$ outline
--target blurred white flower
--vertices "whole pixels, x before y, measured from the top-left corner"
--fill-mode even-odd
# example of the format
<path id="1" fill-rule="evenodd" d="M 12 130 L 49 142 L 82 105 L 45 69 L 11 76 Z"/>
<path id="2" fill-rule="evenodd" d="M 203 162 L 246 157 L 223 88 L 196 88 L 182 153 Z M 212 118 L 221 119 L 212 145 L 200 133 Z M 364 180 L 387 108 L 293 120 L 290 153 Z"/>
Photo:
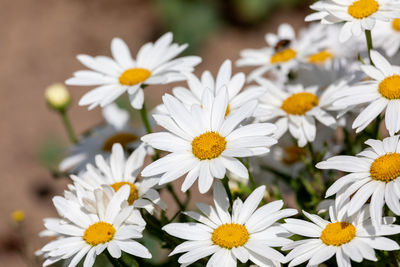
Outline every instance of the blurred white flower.
<path id="1" fill-rule="evenodd" d="M 249 80 L 253 80 L 258 77 L 269 71 L 279 69 L 279 71 L 286 75 L 292 70 L 297 68 L 300 62 L 307 56 L 318 51 L 318 47 L 312 45 L 310 38 L 301 38 L 297 39 L 294 29 L 288 24 L 281 24 L 278 29 L 278 34 L 267 33 L 265 37 L 267 43 L 269 47 L 258 49 L 246 49 L 241 52 L 241 58 L 236 62 L 237 66 L 260 66 L 250 74 L 248 78 Z"/>
<path id="2" fill-rule="evenodd" d="M 77 173 L 85 169 L 87 163 L 94 164 L 96 155 L 100 154 L 107 158 L 110 155 L 113 144 L 120 143 L 125 148 L 137 148 L 140 144 L 140 137 L 145 134 L 144 128 L 136 129 L 131 126 L 130 117 L 128 112 L 122 109 L 118 108 L 116 104 L 110 104 L 102 110 L 103 116 L 107 124 L 93 128 L 88 135 L 82 136 L 78 143 L 69 148 L 68 155 L 59 165 L 59 170 L 73 173 Z M 152 149 L 147 152 L 152 153 Z"/>
<path id="3" fill-rule="evenodd" d="M 393 57 L 399 51 L 400 45 L 400 19 L 394 19 L 389 22 L 378 22 L 372 33 L 374 37 L 374 45 L 382 48 L 389 57 Z"/>

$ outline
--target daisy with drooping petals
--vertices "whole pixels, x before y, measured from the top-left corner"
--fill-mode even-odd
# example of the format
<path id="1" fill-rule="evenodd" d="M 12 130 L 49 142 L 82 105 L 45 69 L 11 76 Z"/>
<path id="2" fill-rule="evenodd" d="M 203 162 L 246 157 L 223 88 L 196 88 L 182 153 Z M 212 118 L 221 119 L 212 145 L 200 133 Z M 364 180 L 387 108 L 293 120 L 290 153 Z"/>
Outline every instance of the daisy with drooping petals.
<path id="1" fill-rule="evenodd" d="M 71 177 L 75 184 L 78 185 L 86 191 L 85 198 L 89 198 L 89 200 L 95 202 L 94 190 L 109 186 L 110 191 L 114 190 L 116 192 L 124 185 L 129 185 L 131 190 L 129 196 L 128 203 L 136 208 L 145 208 L 149 213 L 153 213 L 154 209 L 154 204 L 158 205 L 164 208 L 165 206 L 164 202 L 160 199 L 159 193 L 154 189 L 152 187 L 158 183 L 158 178 L 148 178 L 141 181 L 137 181 L 137 177 L 142 169 L 144 160 L 147 154 L 144 144 L 140 145 L 129 157 L 128 159 L 125 159 L 125 154 L 121 144 L 118 143 L 113 145 L 110 157 L 106 160 L 101 155 L 97 155 L 95 160 L 96 166 L 88 164 L 86 173 L 79 176 L 72 175 Z"/>
<path id="2" fill-rule="evenodd" d="M 82 137 L 77 144 L 73 145 L 68 151 L 69 155 L 60 163 L 59 168 L 62 171 L 72 173 L 77 173 L 85 169 L 86 164 L 94 164 L 95 155 L 100 154 L 107 158 L 110 155 L 112 147 L 114 143 L 120 143 L 125 148 L 137 148 L 140 144 L 140 136 L 145 135 L 145 129 L 136 129 L 131 126 L 129 113 L 126 111 L 121 109 L 115 104 L 110 104 L 102 110 L 103 116 L 105 120 L 106 124 L 95 128 L 86 136 Z M 153 153 L 152 148 L 147 152 Z"/>
<path id="3" fill-rule="evenodd" d="M 282 73 L 287 74 L 292 70 L 296 68 L 301 60 L 303 58 L 307 55 L 317 51 L 318 47 L 310 45 L 308 38 L 304 39 L 296 39 L 296 35 L 294 29 L 288 24 L 281 24 L 278 29 L 278 34 L 267 33 L 265 37 L 266 41 L 269 46 L 261 49 L 246 49 L 241 52 L 241 58 L 236 62 L 237 66 L 260 66 L 249 75 L 248 79 L 251 80 L 261 76 L 270 70 L 279 69 Z"/>
<path id="4" fill-rule="evenodd" d="M 385 203 L 393 213 L 400 216 L 400 178 L 400 149 L 399 136 L 386 137 L 383 141 L 370 139 L 365 143 L 372 147 L 367 149 L 355 156 L 336 156 L 317 164 L 316 167 L 322 169 L 333 169 L 351 173 L 340 178 L 327 190 L 326 197 L 337 194 L 336 198 L 340 201 L 344 201 L 351 197 L 347 213 L 351 216 L 361 209 L 364 204 L 371 198 L 370 212 L 373 223 L 377 226 L 381 224 L 383 209 Z"/>
<path id="5" fill-rule="evenodd" d="M 85 94 L 80 100 L 79 105 L 90 105 L 89 110 L 99 105 L 103 107 L 111 103 L 125 92 L 128 92 L 132 107 L 136 109 L 141 109 L 144 102 L 144 93 L 141 85 L 162 84 L 184 80 L 183 72 L 192 72 L 194 67 L 201 62 L 201 58 L 196 56 L 190 56 L 173 59 L 186 49 L 187 45 L 178 45 L 171 42 L 173 38 L 172 33 L 166 33 L 154 43 L 148 43 L 142 46 L 137 55 L 136 60 L 133 59 L 127 46 L 120 38 L 114 38 L 111 43 L 111 51 L 114 59 L 103 56 L 92 57 L 87 55 L 78 55 L 78 60 L 84 65 L 93 70 L 86 70 L 75 72 L 74 77 L 65 81 L 68 85 L 91 86 L 100 86 Z"/>
<path id="6" fill-rule="evenodd" d="M 149 134 L 142 137 L 142 141 L 157 149 L 167 151 L 172 153 L 148 165 L 142 172 L 143 177 L 162 175 L 159 184 L 166 184 L 188 173 L 182 185 L 182 192 L 188 190 L 198 178 L 199 192 L 204 193 L 209 190 L 215 178 L 222 179 L 225 175 L 227 169 L 241 178 L 249 179 L 247 168 L 235 157 L 250 157 L 267 153 L 270 146 L 277 142 L 270 136 L 276 128 L 273 124 L 265 123 L 247 125 L 238 127 L 245 119 L 251 117 L 257 105 L 256 99 L 248 102 L 235 111 L 225 117 L 229 98 L 226 89 L 222 89 L 214 98 L 211 92 L 205 89 L 201 106 L 196 104 L 192 105 L 191 110 L 186 109 L 185 105 L 174 97 L 167 94 L 162 98 L 169 115 L 153 115 L 156 122 L 169 131 Z"/>
<path id="7" fill-rule="evenodd" d="M 314 142 L 316 135 L 316 128 L 315 119 L 327 126 L 333 126 L 336 121 L 327 111 L 331 105 L 329 96 L 330 90 L 324 91 L 321 95 L 317 94 L 318 88 L 316 87 L 303 88 L 302 85 L 293 85 L 287 86 L 287 90 L 282 90 L 277 87 L 266 79 L 258 79 L 257 81 L 267 89 L 267 93 L 259 100 L 259 107 L 255 114 L 259 121 L 266 121 L 275 120 L 275 123 L 278 128 L 273 135 L 279 139 L 288 129 L 291 134 L 298 142 L 298 146 L 303 147 L 309 142 Z"/>
<path id="8" fill-rule="evenodd" d="M 62 220 L 45 220 L 45 226 L 48 230 L 59 234 L 58 239 L 47 244 L 41 250 L 46 259 L 43 266 L 48 266 L 63 259 L 67 259 L 71 258 L 68 267 L 74 267 L 86 256 L 84 263 L 84 267 L 90 267 L 94 264 L 96 257 L 106 249 L 115 258 L 121 258 L 121 250 L 136 257 L 151 258 L 150 252 L 142 245 L 132 239 L 141 238 L 144 225 L 126 224 L 126 220 L 135 209 L 127 204 L 127 200 L 129 196 L 130 187 L 126 184 L 115 194 L 107 204 L 103 199 L 103 193 L 100 189 L 95 193 L 96 197 L 97 210 L 95 214 L 87 212 L 84 207 L 73 201 L 68 200 L 62 197 L 54 197 L 53 202 L 59 213 L 64 219 Z M 135 214 L 140 217 L 140 212 Z"/>
<path id="9" fill-rule="evenodd" d="M 174 88 L 173 91 L 174 96 L 180 100 L 189 110 L 193 104 L 201 105 L 202 97 L 205 90 L 210 90 L 214 96 L 226 88 L 229 96 L 228 105 L 226 112 L 226 116 L 240 107 L 245 103 L 259 98 L 264 93 L 265 89 L 257 86 L 249 87 L 242 91 L 241 91 L 245 83 L 245 75 L 241 72 L 232 76 L 232 64 L 230 60 L 226 60 L 221 66 L 215 79 L 209 71 L 204 71 L 200 80 L 194 75 L 190 73 L 186 74 L 189 88 L 179 87 Z M 161 105 L 157 107 L 157 112 L 166 114 L 168 112 L 164 105 Z"/>
<path id="10" fill-rule="evenodd" d="M 386 127 L 390 134 L 393 135 L 400 130 L 400 68 L 393 66 L 381 55 L 375 51 L 371 51 L 371 58 L 376 66 L 364 65 L 361 66 L 362 71 L 369 76 L 372 80 L 361 82 L 347 88 L 346 90 L 342 90 L 336 94 L 335 106 L 344 108 L 349 107 L 353 107 L 361 104 L 370 103 L 357 117 L 354 121 L 352 127 L 355 128 L 357 133 L 361 132 L 364 129 L 378 116 L 386 109 L 385 116 L 385 121 Z"/>
<path id="11" fill-rule="evenodd" d="M 309 7 L 317 12 L 306 17 L 306 21 L 310 21 L 321 20 L 322 23 L 330 24 L 335 23 L 340 23 L 344 22 L 339 37 L 340 42 L 344 42 L 351 38 L 352 35 L 359 36 L 364 31 L 373 29 L 377 21 L 388 21 L 394 18 L 400 18 L 400 2 L 396 1 L 380 0 L 320 0 Z"/>
<path id="12" fill-rule="evenodd" d="M 303 214 L 312 222 L 296 219 L 286 219 L 282 226 L 292 233 L 298 235 L 307 237 L 307 239 L 296 241 L 282 248 L 284 250 L 292 250 L 286 256 L 287 261 L 291 261 L 288 266 L 295 266 L 308 261 L 308 266 L 317 266 L 335 256 L 338 267 L 351 267 L 351 261 L 361 262 L 365 259 L 373 261 L 378 261 L 373 249 L 390 251 L 400 249 L 399 245 L 394 241 L 385 237 L 387 235 L 392 235 L 400 233 L 400 226 L 394 225 L 395 217 L 386 217 L 381 228 L 377 229 L 372 225 L 367 206 L 352 216 L 346 216 L 346 205 L 341 208 L 332 204 L 329 208 L 329 214 L 330 220 L 326 220 L 316 215 L 303 211 Z"/>
<path id="13" fill-rule="evenodd" d="M 260 186 L 243 202 L 239 199 L 234 201 L 231 215 L 228 210 L 230 205 L 227 195 L 221 183 L 217 181 L 214 186 L 214 201 L 215 207 L 199 203 L 198 207 L 203 214 L 195 212 L 186 212 L 186 214 L 198 222 L 194 223 L 172 223 L 163 227 L 164 231 L 173 236 L 187 240 L 175 248 L 170 254 L 184 253 L 178 260 L 183 266 L 187 266 L 202 258 L 212 255 L 206 266 L 237 266 L 237 260 L 243 263 L 250 261 L 260 266 L 281 266 L 281 262 L 285 262 L 285 256 L 271 247 L 279 247 L 290 244 L 292 242 L 288 237 L 287 231 L 276 221 L 291 216 L 298 212 L 293 209 L 281 209 L 283 205 L 283 200 L 271 202 L 257 209 L 258 205 L 264 196 L 265 186 Z"/>

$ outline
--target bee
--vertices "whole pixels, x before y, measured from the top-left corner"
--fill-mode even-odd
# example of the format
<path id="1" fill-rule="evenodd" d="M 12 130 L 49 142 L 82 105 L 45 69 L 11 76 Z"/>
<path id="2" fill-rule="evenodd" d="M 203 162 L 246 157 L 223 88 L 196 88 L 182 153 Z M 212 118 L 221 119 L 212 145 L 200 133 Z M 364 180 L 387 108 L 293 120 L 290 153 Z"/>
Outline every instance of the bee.
<path id="1" fill-rule="evenodd" d="M 278 52 L 288 48 L 288 47 L 291 43 L 291 40 L 285 39 L 280 40 L 277 44 L 276 44 L 274 48 L 276 52 Z"/>

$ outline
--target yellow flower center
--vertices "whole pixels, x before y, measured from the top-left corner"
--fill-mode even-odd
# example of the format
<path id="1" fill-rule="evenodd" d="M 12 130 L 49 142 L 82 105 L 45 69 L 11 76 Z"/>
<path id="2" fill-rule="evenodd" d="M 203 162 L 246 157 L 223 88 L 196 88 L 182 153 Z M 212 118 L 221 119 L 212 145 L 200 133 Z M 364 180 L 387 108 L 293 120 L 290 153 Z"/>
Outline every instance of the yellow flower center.
<path id="1" fill-rule="evenodd" d="M 192 152 L 198 159 L 203 160 L 216 158 L 224 151 L 226 146 L 226 142 L 225 138 L 214 132 L 207 132 L 193 139 L 192 144 Z"/>
<path id="2" fill-rule="evenodd" d="M 295 50 L 289 48 L 275 53 L 270 59 L 270 63 L 275 64 L 289 61 L 296 57 L 297 53 Z"/>
<path id="3" fill-rule="evenodd" d="M 381 82 L 380 83 L 378 89 L 379 93 L 384 97 L 390 100 L 396 99 L 400 99 L 400 75 L 394 75 L 386 78 Z"/>
<path id="4" fill-rule="evenodd" d="M 11 215 L 13 220 L 16 222 L 21 222 L 25 220 L 25 214 L 23 210 L 15 210 Z"/>
<path id="5" fill-rule="evenodd" d="M 127 185 L 131 186 L 130 187 L 130 192 L 128 200 L 128 202 L 131 206 L 138 198 L 138 192 L 136 187 L 134 184 L 127 182 L 118 182 L 110 185 L 114 190 L 116 193 L 122 186 Z"/>
<path id="6" fill-rule="evenodd" d="M 334 57 L 332 53 L 328 50 L 323 50 L 323 51 L 316 53 L 308 57 L 308 62 L 312 64 L 319 64 L 323 63 L 328 60 L 332 59 Z"/>
<path id="7" fill-rule="evenodd" d="M 400 19 L 394 19 L 392 23 L 392 26 L 394 30 L 399 31 L 400 31 Z"/>
<path id="8" fill-rule="evenodd" d="M 282 159 L 282 162 L 287 165 L 291 165 L 295 163 L 300 161 L 301 157 L 306 155 L 306 153 L 305 149 L 297 146 L 289 146 L 291 147 L 287 147 L 284 149 L 285 155 Z"/>
<path id="9" fill-rule="evenodd" d="M 141 68 L 132 68 L 123 72 L 119 78 L 119 80 L 120 84 L 130 86 L 138 84 L 145 81 L 147 79 L 151 76 L 151 72 L 149 70 Z"/>
<path id="10" fill-rule="evenodd" d="M 290 96 L 286 99 L 283 102 L 281 107 L 286 113 L 294 115 L 303 115 L 307 112 L 313 108 L 318 105 L 319 101 L 318 97 L 311 93 L 307 92 L 303 92 L 299 93 L 296 93 Z"/>
<path id="11" fill-rule="evenodd" d="M 378 11 L 379 7 L 379 3 L 375 0 L 359 0 L 354 2 L 353 3 L 353 4 L 348 7 L 348 13 L 353 17 L 357 19 L 362 19 L 368 17 Z"/>
<path id="12" fill-rule="evenodd" d="M 95 245 L 106 243 L 113 239 L 114 235 L 116 231 L 114 227 L 110 224 L 105 222 L 98 222 L 91 225 L 86 229 L 84 233 L 83 238 L 86 242 L 87 243 L 92 246 L 97 246 Z"/>
<path id="13" fill-rule="evenodd" d="M 230 249 L 234 247 L 238 247 L 242 246 L 248 242 L 249 238 L 249 234 L 245 226 L 240 224 L 234 223 L 224 224 L 221 225 L 213 231 L 211 239 L 212 239 L 213 243 L 223 248 Z"/>
<path id="14" fill-rule="evenodd" d="M 124 149 L 129 143 L 130 143 L 134 142 L 138 140 L 138 138 L 136 135 L 126 132 L 120 132 L 122 133 L 118 133 L 110 137 L 104 142 L 102 150 L 105 151 L 110 152 L 112 149 L 113 144 L 117 143 L 121 144 Z"/>
<path id="15" fill-rule="evenodd" d="M 356 229 L 351 223 L 345 222 L 335 222 L 337 223 L 332 223 L 328 224 L 322 232 L 320 238 L 323 242 L 324 244 L 329 245 L 336 246 L 340 246 L 349 242 L 355 238 L 356 234 Z"/>
<path id="16" fill-rule="evenodd" d="M 370 170 L 370 174 L 372 179 L 385 182 L 389 182 L 396 179 L 396 178 L 400 176 L 400 153 L 388 153 L 388 154 L 381 156 L 374 160 L 374 161 L 371 165 Z"/>

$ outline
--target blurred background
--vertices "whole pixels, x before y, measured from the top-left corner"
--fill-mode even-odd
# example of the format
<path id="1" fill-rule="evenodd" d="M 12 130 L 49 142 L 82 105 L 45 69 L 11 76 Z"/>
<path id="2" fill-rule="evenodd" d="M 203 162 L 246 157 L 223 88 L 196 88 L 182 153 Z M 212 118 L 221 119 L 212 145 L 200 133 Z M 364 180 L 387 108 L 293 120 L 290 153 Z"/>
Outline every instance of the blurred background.
<path id="1" fill-rule="evenodd" d="M 1 178 L 0 197 L 0 266 L 33 266 L 33 252 L 41 247 L 47 240 L 38 238 L 38 232 L 42 230 L 42 218 L 56 216 L 51 201 L 52 196 L 62 193 L 69 181 L 65 178 L 54 179 L 48 169 L 56 167 L 69 142 L 59 116 L 48 108 L 44 100 L 44 90 L 49 84 L 65 81 L 73 72 L 84 68 L 75 58 L 76 54 L 103 55 L 110 56 L 110 42 L 113 37 L 120 37 L 125 40 L 134 55 L 140 46 L 156 39 L 165 32 L 172 31 L 176 42 L 191 44 L 185 54 L 197 54 L 204 60 L 196 70 L 196 75 L 209 68 L 214 75 L 225 59 L 237 60 L 242 49 L 265 47 L 264 36 L 266 32 L 275 32 L 280 23 L 288 22 L 298 29 L 304 25 L 304 16 L 309 13 L 308 7 L 311 1 L 299 0 L 17 0 L 0 0 L 0 112 L 1 116 L 0 161 Z M 77 106 L 78 99 L 91 88 L 69 87 L 74 101 L 69 113 L 75 131 L 79 134 L 102 121 L 100 108 L 88 112 L 86 107 Z M 147 106 L 152 107 L 160 103 L 162 94 L 171 90 L 176 84 L 146 90 Z M 235 68 L 233 72 L 249 70 Z"/>

